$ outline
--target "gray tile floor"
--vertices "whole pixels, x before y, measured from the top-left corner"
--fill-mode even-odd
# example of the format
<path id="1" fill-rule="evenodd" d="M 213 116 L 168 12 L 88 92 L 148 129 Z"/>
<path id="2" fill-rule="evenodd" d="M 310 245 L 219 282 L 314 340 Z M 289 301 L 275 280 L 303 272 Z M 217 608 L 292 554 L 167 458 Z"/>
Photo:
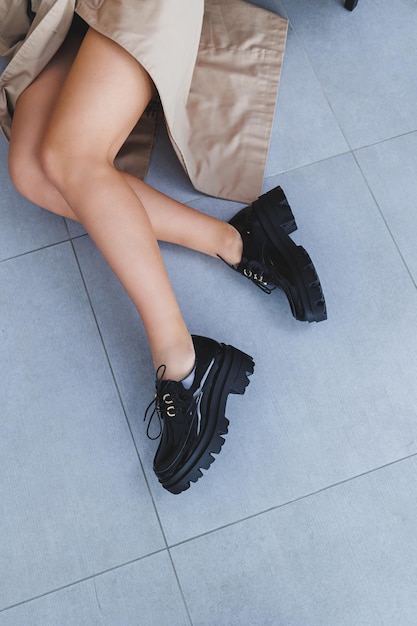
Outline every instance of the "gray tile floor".
<path id="1" fill-rule="evenodd" d="M 229 433 L 224 450 L 205 477 L 181 496 L 173 496 L 160 488 L 151 470 L 156 443 L 148 440 L 142 416 L 153 393 L 153 373 L 143 331 L 133 306 L 82 229 L 29 204 L 14 191 L 7 177 L 5 140 L 0 140 L 0 350 L 2 369 L 0 384 L 0 626 L 162 625 L 227 626 L 404 626 L 417 624 L 417 333 L 417 218 L 417 3 L 413 0 L 361 0 L 353 13 L 344 10 L 340 0 L 257 0 L 259 4 L 289 16 L 291 23 L 264 190 L 283 185 L 300 226 L 293 238 L 308 249 L 320 274 L 328 303 L 329 321 L 314 325 L 297 323 L 280 292 L 268 297 L 215 260 L 164 244 L 163 253 L 190 330 L 236 344 L 254 356 L 257 368 L 244 398 L 232 395 L 228 405 Z M 201 196 L 192 188 L 176 162 L 164 134 L 160 134 L 148 179 L 152 184 L 206 212 L 228 219 L 239 205 Z"/>

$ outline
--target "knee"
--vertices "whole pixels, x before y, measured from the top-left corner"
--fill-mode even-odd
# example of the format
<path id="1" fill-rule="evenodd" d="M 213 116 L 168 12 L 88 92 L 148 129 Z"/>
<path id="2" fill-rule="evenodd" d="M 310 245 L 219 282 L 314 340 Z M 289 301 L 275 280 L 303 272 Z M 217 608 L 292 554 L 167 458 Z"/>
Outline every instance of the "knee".
<path id="1" fill-rule="evenodd" d="M 67 158 L 66 151 L 61 147 L 59 143 L 55 141 L 53 137 L 46 137 L 40 147 L 39 156 L 40 167 L 41 167 L 43 173 L 50 182 L 59 189 L 61 189 L 65 181 L 66 165 Z"/>
<path id="2" fill-rule="evenodd" d="M 27 152 L 18 150 L 11 146 L 9 151 L 8 160 L 8 170 L 10 179 L 18 192 L 30 201 L 35 202 L 37 196 L 36 192 L 41 174 L 41 170 L 40 163 L 31 155 Z"/>
<path id="3" fill-rule="evenodd" d="M 87 147 L 83 147 L 82 143 L 75 138 L 62 141 L 52 135 L 46 137 L 42 144 L 40 151 L 40 166 L 45 176 L 65 197 L 67 192 L 82 184 L 91 177 L 95 170 L 99 169 L 102 164 L 99 153 L 94 153 Z"/>

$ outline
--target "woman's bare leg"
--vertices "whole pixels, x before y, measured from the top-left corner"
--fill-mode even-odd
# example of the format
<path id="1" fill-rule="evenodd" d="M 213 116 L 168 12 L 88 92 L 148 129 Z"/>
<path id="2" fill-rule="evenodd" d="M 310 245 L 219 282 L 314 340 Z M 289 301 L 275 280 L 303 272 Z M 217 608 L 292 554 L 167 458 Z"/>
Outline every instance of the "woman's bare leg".
<path id="1" fill-rule="evenodd" d="M 76 220 L 77 218 L 59 191 L 47 178 L 42 170 L 40 162 L 40 148 L 51 116 L 59 95 L 82 41 L 82 35 L 76 32 L 72 32 L 67 37 L 61 47 L 45 68 L 33 82 L 18 98 L 12 123 L 8 160 L 10 178 L 19 192 L 31 201 L 48 210 L 61 216 Z"/>
<path id="2" fill-rule="evenodd" d="M 177 244 L 215 257 L 219 256 L 230 264 L 238 264 L 242 256 L 242 239 L 236 229 L 226 222 L 200 212 L 169 197 L 148 185 L 143 181 L 128 174 L 123 174 L 125 179 L 142 202 L 149 215 L 155 234 L 158 240 Z"/>
<path id="3" fill-rule="evenodd" d="M 192 340 L 184 322 L 166 272 L 152 225 L 143 204 L 122 175 L 112 166 L 115 156 L 146 107 L 152 95 L 152 83 L 147 73 L 137 61 L 115 43 L 90 29 L 86 35 L 61 91 L 50 120 L 41 151 L 42 165 L 47 177 L 60 192 L 71 209 L 87 230 L 134 302 L 142 319 L 149 342 L 155 367 L 166 364 L 166 378 L 180 379 L 191 371 L 195 358 Z"/>
<path id="4" fill-rule="evenodd" d="M 9 153 L 9 167 L 10 175 L 17 189 L 26 197 L 36 204 L 52 212 L 75 221 L 80 221 L 56 186 L 51 183 L 42 170 L 40 162 L 40 149 L 51 116 L 66 78 L 82 41 L 82 35 L 76 32 L 68 37 L 59 51 L 43 71 L 18 99 L 13 121 Z M 225 222 L 203 214 L 171 198 L 151 187 L 144 182 L 126 173 L 120 173 L 141 201 L 147 212 L 157 239 L 181 245 L 215 257 L 220 256 L 229 263 L 236 264 L 240 261 L 242 252 L 242 241 L 237 231 Z"/>

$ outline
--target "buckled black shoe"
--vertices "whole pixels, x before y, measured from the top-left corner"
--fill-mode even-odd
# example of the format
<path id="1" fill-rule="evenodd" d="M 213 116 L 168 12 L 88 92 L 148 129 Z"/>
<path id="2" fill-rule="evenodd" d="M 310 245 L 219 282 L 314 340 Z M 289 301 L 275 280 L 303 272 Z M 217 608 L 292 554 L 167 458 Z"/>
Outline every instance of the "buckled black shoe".
<path id="1" fill-rule="evenodd" d="M 191 482 L 195 482 L 203 475 L 200 469 L 208 469 L 214 460 L 213 453 L 218 455 L 224 442 L 222 435 L 227 434 L 229 421 L 225 416 L 226 399 L 230 393 L 243 394 L 249 382 L 249 376 L 253 373 L 254 363 L 251 357 L 235 348 L 201 336 L 192 336 L 196 355 L 194 379 L 190 388 L 186 389 L 182 383 L 163 379 L 164 370 L 162 365 L 157 371 L 155 399 L 149 406 L 145 414 L 145 420 L 153 403 L 155 407 L 148 424 L 148 436 L 153 439 L 161 438 L 154 460 L 154 470 L 162 486 L 172 493 L 177 494 L 189 488 Z M 149 433 L 150 422 L 155 412 L 159 418 L 161 429 L 158 437 L 151 437 Z"/>
<path id="2" fill-rule="evenodd" d="M 304 248 L 295 244 L 289 236 L 297 227 L 293 214 L 282 189 L 278 187 L 259 197 L 259 198 L 249 206 L 241 210 L 228 222 L 239 231 L 243 241 L 243 256 L 238 266 L 233 268 L 252 281 L 265 292 L 269 294 L 276 287 L 281 288 L 286 294 L 292 313 L 297 320 L 312 322 L 320 322 L 327 318 L 325 299 L 317 273 L 310 257 Z"/>

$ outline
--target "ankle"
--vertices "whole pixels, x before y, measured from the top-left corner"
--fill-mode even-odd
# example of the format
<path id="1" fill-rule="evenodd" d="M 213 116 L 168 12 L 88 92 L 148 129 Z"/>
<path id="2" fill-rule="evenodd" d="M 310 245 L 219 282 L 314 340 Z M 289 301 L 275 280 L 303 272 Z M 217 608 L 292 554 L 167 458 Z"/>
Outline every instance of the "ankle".
<path id="1" fill-rule="evenodd" d="M 187 377 L 193 370 L 195 363 L 195 353 L 191 335 L 188 341 L 168 346 L 153 355 L 155 370 L 163 364 L 166 368 L 163 375 L 163 379 L 167 380 L 180 381 Z"/>
<path id="2" fill-rule="evenodd" d="M 233 226 L 231 224 L 225 223 L 225 232 L 222 251 L 218 253 L 218 256 L 229 264 L 235 266 L 239 264 L 242 258 L 243 246 L 242 238 L 238 230 Z"/>

